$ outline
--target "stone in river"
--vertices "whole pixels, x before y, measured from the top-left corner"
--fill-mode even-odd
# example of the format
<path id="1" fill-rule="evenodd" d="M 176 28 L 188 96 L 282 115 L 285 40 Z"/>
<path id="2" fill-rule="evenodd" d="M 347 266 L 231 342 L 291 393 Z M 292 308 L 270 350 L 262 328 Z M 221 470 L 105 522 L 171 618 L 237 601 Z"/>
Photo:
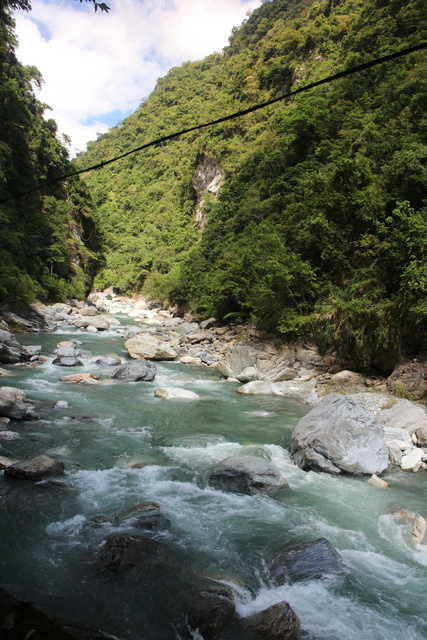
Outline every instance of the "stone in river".
<path id="1" fill-rule="evenodd" d="M 84 366 L 82 362 L 78 358 L 70 356 L 62 356 L 55 358 L 52 363 L 53 364 L 59 366 L 65 367 Z"/>
<path id="2" fill-rule="evenodd" d="M 65 409 L 70 407 L 68 406 L 70 406 L 68 402 L 64 400 L 59 400 L 54 404 L 53 408 L 60 409 Z"/>
<path id="3" fill-rule="evenodd" d="M 5 475 L 12 476 L 16 478 L 38 481 L 46 477 L 61 475 L 64 473 L 64 464 L 45 455 L 40 455 L 16 463 L 5 469 Z"/>
<path id="4" fill-rule="evenodd" d="M 116 367 L 122 364 L 122 360 L 119 355 L 113 354 L 106 354 L 105 356 L 99 357 L 95 357 L 95 361 L 97 365 L 104 366 L 114 366 Z"/>
<path id="5" fill-rule="evenodd" d="M 143 529 L 159 531 L 163 530 L 169 527 L 171 523 L 162 513 L 158 504 L 154 503 L 143 503 L 122 511 L 115 516 L 115 523 L 119 524 L 125 521 L 133 521 L 136 526 Z"/>
<path id="6" fill-rule="evenodd" d="M 146 572 L 154 568 L 165 564 L 169 554 L 168 548 L 165 544 L 154 539 L 142 536 L 126 534 L 118 534 L 110 537 L 106 542 L 100 554 L 98 561 L 101 568 L 104 572 L 128 575 L 134 577 L 143 578 Z"/>
<path id="7" fill-rule="evenodd" d="M 157 372 L 156 366 L 151 362 L 145 360 L 139 359 L 119 366 L 110 374 L 110 378 L 120 380 L 124 380 L 128 382 L 143 381 L 153 381 Z"/>
<path id="8" fill-rule="evenodd" d="M 192 391 L 181 388 L 175 387 L 168 387 L 164 388 L 159 388 L 155 390 L 155 397 L 157 397 L 166 400 L 182 399 L 183 400 L 194 400 L 200 398 L 198 394 Z"/>
<path id="9" fill-rule="evenodd" d="M 186 595 L 186 603 L 184 606 L 188 626 L 192 632 L 196 632 L 206 640 L 217 638 L 224 626 L 232 620 L 235 612 L 234 599 L 231 590 L 225 587 L 219 586 L 210 586 L 199 591 L 194 591 Z"/>
<path id="10" fill-rule="evenodd" d="M 72 374 L 60 377 L 61 382 L 71 383 L 94 384 L 100 384 L 100 378 L 88 373 L 82 373 L 78 374 Z"/>
<path id="11" fill-rule="evenodd" d="M 218 490 L 251 495 L 261 492 L 267 492 L 289 488 L 288 484 L 275 465 L 262 458 L 249 455 L 243 455 L 228 457 L 213 467 L 209 475 L 208 484 Z"/>
<path id="12" fill-rule="evenodd" d="M 316 407 L 300 420 L 293 432 L 290 443 L 292 458 L 301 469 L 311 469 L 336 473 L 345 472 L 359 475 L 380 473 L 388 467 L 388 450 L 383 427 L 354 399 L 338 394 L 332 394 L 323 398 Z"/>
<path id="13" fill-rule="evenodd" d="M 29 417 L 32 417 L 32 413 L 28 405 L 21 401 L 0 394 L 0 416 L 6 417 L 15 420 L 24 420 Z"/>
<path id="14" fill-rule="evenodd" d="M 152 360 L 175 360 L 178 356 L 177 352 L 168 345 L 151 334 L 141 333 L 127 340 L 124 345 L 128 351 L 130 356 L 135 359 L 142 358 Z"/>
<path id="15" fill-rule="evenodd" d="M 246 627 L 254 634 L 256 639 L 263 640 L 299 640 L 301 637 L 301 626 L 300 619 L 286 601 L 282 601 L 245 619 Z"/>
<path id="16" fill-rule="evenodd" d="M 277 585 L 291 584 L 298 582 L 322 578 L 326 575 L 331 574 L 341 573 L 344 569 L 340 554 L 336 551 L 330 542 L 324 538 L 309 540 L 293 545 L 287 547 L 278 553 L 274 558 L 270 567 L 271 575 L 273 582 Z"/>

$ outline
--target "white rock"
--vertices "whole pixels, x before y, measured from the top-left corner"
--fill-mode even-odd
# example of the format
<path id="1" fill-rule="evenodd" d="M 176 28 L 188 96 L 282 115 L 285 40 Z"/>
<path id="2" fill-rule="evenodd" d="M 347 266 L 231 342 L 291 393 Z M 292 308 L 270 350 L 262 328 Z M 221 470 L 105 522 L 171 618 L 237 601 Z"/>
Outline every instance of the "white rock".
<path id="1" fill-rule="evenodd" d="M 379 477 L 375 474 L 373 474 L 368 480 L 369 484 L 370 484 L 375 487 L 382 488 L 388 487 L 388 483 Z"/>
<path id="2" fill-rule="evenodd" d="M 427 524 L 425 520 L 422 516 L 417 516 L 417 517 L 412 528 L 412 538 L 415 544 L 420 544 L 424 539 L 427 527 Z"/>
<path id="3" fill-rule="evenodd" d="M 401 469 L 407 471 L 413 471 L 415 472 L 419 470 L 424 454 L 423 450 L 418 448 L 414 448 L 407 454 L 403 456 L 401 464 Z"/>
<path id="4" fill-rule="evenodd" d="M 159 388 L 155 390 L 154 396 L 165 400 L 179 399 L 188 400 L 195 400 L 201 397 L 196 393 L 182 388 L 174 387 L 167 387 L 165 388 Z"/>

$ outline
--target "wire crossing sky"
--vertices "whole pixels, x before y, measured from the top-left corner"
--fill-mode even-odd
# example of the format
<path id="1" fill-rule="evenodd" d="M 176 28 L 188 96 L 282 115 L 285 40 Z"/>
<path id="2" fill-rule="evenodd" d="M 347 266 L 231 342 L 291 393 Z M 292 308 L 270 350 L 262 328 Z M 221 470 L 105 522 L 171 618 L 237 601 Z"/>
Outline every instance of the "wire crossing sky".
<path id="1" fill-rule="evenodd" d="M 249 114 L 284 100 L 288 98 L 322 85 L 374 67 L 381 64 L 392 61 L 420 50 L 427 48 L 427 42 L 423 42 L 419 44 L 402 50 L 347 69 L 291 91 L 268 101 L 254 105 L 248 108 L 206 123 L 199 124 L 189 128 L 181 130 L 151 141 L 128 151 L 120 155 L 91 166 L 63 175 L 51 180 L 42 183 L 30 190 L 17 194 L 12 195 L 0 201 L 0 204 L 16 198 L 31 194 L 43 188 L 69 178 L 99 169 L 152 146 L 158 145 L 188 133 L 223 123 Z"/>

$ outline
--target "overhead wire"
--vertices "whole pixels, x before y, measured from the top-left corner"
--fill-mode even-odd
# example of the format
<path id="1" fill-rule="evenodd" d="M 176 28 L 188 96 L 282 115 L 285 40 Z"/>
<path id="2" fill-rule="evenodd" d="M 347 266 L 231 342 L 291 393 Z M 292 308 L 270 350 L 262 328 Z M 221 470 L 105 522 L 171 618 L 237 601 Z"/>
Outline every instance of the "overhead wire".
<path id="1" fill-rule="evenodd" d="M 0 204 L 35 192 L 56 183 L 91 171 L 101 169 L 128 156 L 153 146 L 158 145 L 188 133 L 220 124 L 244 116 L 311 89 L 365 70 L 427 48 L 427 42 L 423 42 L 413 46 L 349 68 L 306 85 L 299 87 L 277 97 L 211 121 L 199 124 L 161 137 L 139 146 L 119 155 L 91 166 L 68 173 L 41 183 L 33 188 L 15 195 L 11 195 L 4 199 L 0 200 Z"/>

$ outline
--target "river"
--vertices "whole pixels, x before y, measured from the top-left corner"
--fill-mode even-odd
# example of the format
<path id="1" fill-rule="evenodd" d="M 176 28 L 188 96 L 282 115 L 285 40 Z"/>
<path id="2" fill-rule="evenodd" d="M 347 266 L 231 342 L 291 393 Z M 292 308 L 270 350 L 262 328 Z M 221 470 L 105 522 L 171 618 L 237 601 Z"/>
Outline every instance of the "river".
<path id="1" fill-rule="evenodd" d="M 88 386 L 62 383 L 58 378 L 77 369 L 107 378 L 111 370 L 91 362 L 91 356 L 113 352 L 125 357 L 124 340 L 115 329 L 93 335 L 64 325 L 56 333 L 16 335 L 21 344 L 40 344 L 49 362 L 37 367 L 7 367 L 14 376 L 2 379 L 2 384 L 22 388 L 33 402 L 40 421 L 9 425 L 20 437 L 3 443 L 17 460 L 43 453 L 65 462 L 65 487 L 11 480 L 0 473 L 0 586 L 59 618 L 109 632 L 120 640 L 171 640 L 179 638 L 175 620 L 177 594 L 204 575 L 233 587 L 238 615 L 246 616 L 286 599 L 302 620 L 302 638 L 313 640 L 419 640 L 427 638 L 425 599 L 427 591 L 427 544 L 414 546 L 406 528 L 397 522 L 392 513 L 402 507 L 426 516 L 427 474 L 389 470 L 383 476 L 390 485 L 385 489 L 376 488 L 360 477 L 339 477 L 298 470 L 286 450 L 294 426 L 309 408 L 280 397 L 238 395 L 235 384 L 224 381 L 214 369 L 186 366 L 179 363 L 157 363 L 158 373 L 154 382 L 123 383 Z M 130 522 L 114 520 L 115 514 L 144 502 L 156 502 L 172 525 L 161 534 L 171 551 L 169 571 L 153 575 L 146 584 L 100 574 L 96 560 L 108 536 L 118 532 L 139 533 Z M 291 487 L 275 495 L 245 496 L 216 491 L 207 485 L 207 475 L 214 464 L 233 454 L 244 452 L 255 445 L 264 447 Z M 275 552 L 291 541 L 326 537 L 342 555 L 346 568 L 346 575 L 274 588 L 269 581 L 268 564 Z M 79 339 L 84 368 L 69 370 L 51 364 L 57 342 L 72 338 Z M 166 401 L 154 397 L 154 389 L 165 386 L 183 387 L 197 392 L 202 398 L 194 401 Z M 219 640 L 241 640 L 232 630 L 220 635 Z M 69 409 L 53 409 L 56 400 L 68 400 Z M 99 514 L 106 515 L 105 522 L 92 520 Z"/>

